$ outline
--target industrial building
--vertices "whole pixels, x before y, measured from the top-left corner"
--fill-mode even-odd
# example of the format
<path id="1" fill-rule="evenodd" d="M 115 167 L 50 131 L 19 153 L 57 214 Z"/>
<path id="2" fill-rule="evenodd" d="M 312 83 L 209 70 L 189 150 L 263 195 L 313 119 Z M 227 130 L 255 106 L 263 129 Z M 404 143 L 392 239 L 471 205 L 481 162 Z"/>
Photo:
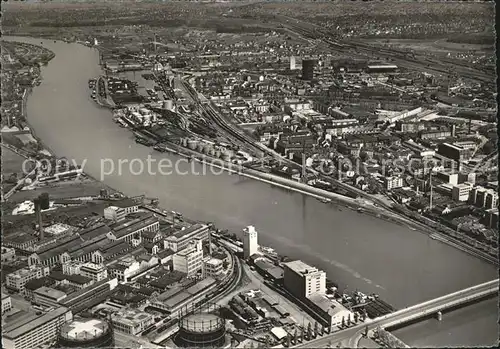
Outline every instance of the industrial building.
<path id="1" fill-rule="evenodd" d="M 284 284 L 286 289 L 296 297 L 300 299 L 304 299 L 315 293 L 320 293 L 324 294 L 326 291 L 326 273 L 299 260 L 295 261 L 284 263 Z"/>
<path id="2" fill-rule="evenodd" d="M 6 277 L 6 286 L 11 289 L 21 292 L 23 292 L 25 285 L 28 281 L 41 278 L 45 276 L 49 275 L 50 270 L 48 266 L 38 265 L 31 265 L 33 266 L 26 267 L 9 274 Z"/>
<path id="3" fill-rule="evenodd" d="M 63 299 L 60 303 L 64 306 L 70 308 L 75 313 L 77 313 L 83 309 L 90 307 L 102 301 L 104 297 L 110 294 L 110 291 L 114 289 L 118 284 L 117 279 L 106 279 L 99 282 L 94 283 L 89 287 L 82 289 L 76 292 L 72 293 Z"/>
<path id="4" fill-rule="evenodd" d="M 204 271 L 204 275 L 208 277 L 216 278 L 220 277 L 223 272 L 223 261 L 219 259 L 215 258 L 208 259 L 210 260 L 205 261 Z"/>
<path id="5" fill-rule="evenodd" d="M 439 144 L 438 149 L 438 154 L 458 162 L 462 161 L 467 160 L 471 157 L 474 152 L 475 147 L 475 143 L 472 142 L 472 147 L 470 143 L 464 144 L 460 143 L 453 143 L 455 144 L 445 143 Z"/>
<path id="6" fill-rule="evenodd" d="M 126 210 L 126 209 L 115 206 L 110 206 L 104 209 L 104 218 L 116 222 L 123 220 L 126 216 L 127 215 Z"/>
<path id="7" fill-rule="evenodd" d="M 131 220 L 123 220 L 112 225 L 110 227 L 112 231 L 107 234 L 107 236 L 109 239 L 114 241 L 119 240 L 130 242 L 133 240 L 141 240 L 141 233 L 145 231 L 150 231 L 154 232 L 159 230 L 159 221 L 156 217 L 152 215 L 145 215 L 139 218 Z"/>
<path id="8" fill-rule="evenodd" d="M 246 259 L 248 258 L 252 255 L 258 252 L 258 232 L 255 230 L 254 226 L 248 226 L 244 229 L 243 236 L 243 250 L 244 258 Z"/>
<path id="9" fill-rule="evenodd" d="M 195 239 L 200 238 L 204 240 L 208 239 L 208 235 L 209 231 L 208 226 L 203 224 L 196 224 L 188 228 L 183 229 L 166 238 L 165 241 L 165 247 L 175 252 L 179 251 L 185 248 L 189 243 Z"/>
<path id="10" fill-rule="evenodd" d="M 151 314 L 137 310 L 133 309 L 126 309 L 111 315 L 111 319 L 114 329 L 117 331 L 133 335 L 137 335 L 139 334 L 153 324 L 155 323 L 154 318 Z"/>
<path id="11" fill-rule="evenodd" d="M 331 330 L 332 329 L 337 326 L 342 324 L 342 321 L 347 322 L 348 317 L 352 317 L 350 318 L 353 319 L 353 314 L 346 308 L 341 304 L 335 300 L 326 296 L 325 294 L 318 293 L 314 293 L 308 297 L 308 301 L 307 304 L 321 316 L 325 321 L 325 325 L 330 326 Z"/>
<path id="12" fill-rule="evenodd" d="M 452 199 L 455 201 L 465 202 L 468 201 L 470 192 L 472 189 L 472 184 L 468 183 L 461 183 L 463 184 L 458 184 L 453 186 L 451 191 L 452 195 Z"/>
<path id="13" fill-rule="evenodd" d="M 312 59 L 306 59 L 302 60 L 302 79 L 305 80 L 312 80 L 314 77 L 314 68 L 316 64 L 316 61 Z"/>
<path id="14" fill-rule="evenodd" d="M 80 275 L 91 279 L 97 282 L 105 279 L 108 277 L 107 273 L 107 269 L 102 264 L 98 264 L 89 262 L 84 264 L 80 267 Z"/>
<path id="15" fill-rule="evenodd" d="M 41 315 L 37 315 L 30 313 L 14 322 L 3 326 L 2 331 L 2 347 L 6 349 L 30 349 L 38 347 L 46 343 L 56 342 L 59 334 L 59 330 L 66 322 L 70 321 L 73 317 L 71 310 L 64 307 L 60 307 Z"/>
<path id="16" fill-rule="evenodd" d="M 49 266 L 53 266 L 57 264 L 63 264 L 71 260 L 85 261 L 89 260 L 92 254 L 110 243 L 110 240 L 105 236 L 110 230 L 106 225 L 101 224 L 96 226 L 89 228 L 75 234 L 69 238 L 63 240 L 59 243 L 52 244 L 30 255 L 28 259 L 29 265 L 41 264 Z"/>
<path id="17" fill-rule="evenodd" d="M 192 277 L 203 270 L 203 253 L 202 242 L 201 238 L 191 242 L 189 246 L 178 252 L 174 254 L 173 259 L 173 269 L 180 272 L 185 273 L 188 277 Z"/>
<path id="18" fill-rule="evenodd" d="M 34 303 L 47 307 L 55 307 L 59 306 L 59 302 L 63 300 L 68 295 L 64 292 L 60 291 L 53 288 L 42 286 L 33 292 Z"/>

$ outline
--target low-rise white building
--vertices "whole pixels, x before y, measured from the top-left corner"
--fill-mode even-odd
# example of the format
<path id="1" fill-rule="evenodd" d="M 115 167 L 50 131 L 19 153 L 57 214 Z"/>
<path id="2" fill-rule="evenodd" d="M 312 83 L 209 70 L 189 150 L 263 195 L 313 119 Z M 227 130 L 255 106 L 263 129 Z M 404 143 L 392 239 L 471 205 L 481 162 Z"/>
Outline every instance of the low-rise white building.
<path id="1" fill-rule="evenodd" d="M 343 320 L 346 325 L 349 320 L 354 321 L 354 314 L 337 301 L 333 299 L 329 298 L 324 294 L 320 293 L 313 293 L 308 298 L 308 302 L 319 315 L 329 324 L 332 329 L 342 324 Z"/>
<path id="2" fill-rule="evenodd" d="M 6 277 L 6 286 L 11 289 L 22 292 L 26 283 L 31 280 L 41 278 L 45 276 L 49 275 L 50 270 L 48 266 L 38 265 L 31 265 L 33 266 L 26 267 L 9 274 Z"/>
<path id="3" fill-rule="evenodd" d="M 107 278 L 108 274 L 107 270 L 104 265 L 89 262 L 84 264 L 83 264 L 80 269 L 80 275 L 87 277 L 94 280 L 94 281 L 98 282 Z"/>
<path id="4" fill-rule="evenodd" d="M 403 185 L 403 181 L 402 177 L 394 177 L 390 176 L 384 178 L 384 182 L 385 184 L 386 190 L 390 190 L 398 188 L 401 188 Z"/>
<path id="5" fill-rule="evenodd" d="M 15 259 L 15 249 L 13 248 L 6 247 L 2 246 L 1 249 L 1 260 L 2 262 L 6 262 L 11 261 Z"/>
<path id="6" fill-rule="evenodd" d="M 172 235 L 168 236 L 164 241 L 164 248 L 167 249 L 167 248 L 175 252 L 180 251 L 186 247 L 192 241 L 196 239 L 208 239 L 209 229 L 208 225 L 200 224 L 196 224 L 190 227 L 176 232 Z"/>
<path id="7" fill-rule="evenodd" d="M 115 206 L 110 206 L 104 209 L 104 218 L 116 222 L 120 221 L 126 217 L 127 213 L 126 214 L 126 209 Z"/>
<path id="8" fill-rule="evenodd" d="M 137 335 L 153 324 L 155 323 L 154 318 L 151 314 L 144 312 L 136 310 L 130 309 L 126 309 L 113 314 L 111 318 L 112 323 L 115 330 L 121 332 L 132 335 Z"/>
<path id="9" fill-rule="evenodd" d="M 36 304 L 48 307 L 55 307 L 59 306 L 59 302 L 66 298 L 67 294 L 64 292 L 48 287 L 42 286 L 33 292 L 33 299 Z"/>
<path id="10" fill-rule="evenodd" d="M 472 189 L 472 185 L 468 183 L 461 183 L 463 184 L 458 184 L 453 186 L 452 189 L 452 198 L 454 201 L 458 201 L 463 202 L 468 201 L 469 197 L 469 195 Z"/>
<path id="11" fill-rule="evenodd" d="M 1 307 L 2 315 L 11 310 L 12 309 L 12 305 L 11 298 L 8 294 L 2 294 L 2 300 Z"/>
<path id="12" fill-rule="evenodd" d="M 63 264 L 62 263 L 62 268 L 63 274 L 67 275 L 71 275 L 80 274 L 80 270 L 81 266 L 85 263 L 78 261 L 69 261 Z"/>
<path id="13" fill-rule="evenodd" d="M 219 259 L 215 258 L 208 259 L 210 260 L 205 261 L 205 264 L 204 273 L 206 277 L 211 277 L 215 279 L 216 279 L 221 276 L 221 275 L 223 271 L 223 261 Z"/>

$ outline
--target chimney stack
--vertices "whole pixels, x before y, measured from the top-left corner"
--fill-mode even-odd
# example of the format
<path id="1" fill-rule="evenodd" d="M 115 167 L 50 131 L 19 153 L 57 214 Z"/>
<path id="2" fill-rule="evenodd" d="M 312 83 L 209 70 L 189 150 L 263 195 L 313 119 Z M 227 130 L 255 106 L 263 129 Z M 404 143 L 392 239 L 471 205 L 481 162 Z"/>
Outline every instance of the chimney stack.
<path id="1" fill-rule="evenodd" d="M 41 208 L 41 201 L 39 197 L 38 197 L 34 199 L 35 212 L 39 229 L 39 241 L 42 241 L 44 237 L 44 233 L 43 226 Z"/>

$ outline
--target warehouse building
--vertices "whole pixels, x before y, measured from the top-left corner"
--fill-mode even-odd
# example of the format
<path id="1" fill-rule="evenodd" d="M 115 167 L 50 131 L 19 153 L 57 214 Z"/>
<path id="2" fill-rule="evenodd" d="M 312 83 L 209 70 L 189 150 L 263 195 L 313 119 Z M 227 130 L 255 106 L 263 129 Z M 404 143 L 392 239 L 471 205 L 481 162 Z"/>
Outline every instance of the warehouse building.
<path id="1" fill-rule="evenodd" d="M 2 328 L 2 347 L 6 349 L 30 349 L 38 347 L 46 343 L 54 342 L 58 339 L 59 330 L 65 323 L 71 320 L 73 316 L 70 309 L 64 307 L 60 307 L 41 315 L 37 315 L 30 313 L 23 317 L 18 319 L 12 323 L 8 324 Z"/>
<path id="2" fill-rule="evenodd" d="M 299 260 L 295 261 L 284 263 L 284 284 L 286 289 L 296 297 L 302 300 L 314 293 L 326 293 L 326 273 Z"/>

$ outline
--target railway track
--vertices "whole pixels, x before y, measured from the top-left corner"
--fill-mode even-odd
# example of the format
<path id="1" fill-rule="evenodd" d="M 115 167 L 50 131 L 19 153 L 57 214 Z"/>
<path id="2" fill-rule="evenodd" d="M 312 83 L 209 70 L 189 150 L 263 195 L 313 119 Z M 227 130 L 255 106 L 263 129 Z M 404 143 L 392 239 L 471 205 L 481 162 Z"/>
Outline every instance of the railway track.
<path id="1" fill-rule="evenodd" d="M 331 46 L 338 52 L 347 53 L 357 52 L 359 54 L 371 57 L 381 57 L 389 59 L 403 67 L 418 70 L 424 70 L 432 73 L 443 74 L 448 74 L 450 65 L 463 77 L 482 82 L 493 83 L 490 72 L 470 68 L 466 63 L 456 62 L 447 59 L 443 60 L 430 59 L 427 57 L 417 55 L 409 57 L 409 53 L 404 51 L 382 47 L 376 47 L 360 42 L 351 42 L 335 41 L 328 38 L 329 34 L 322 31 L 321 28 L 305 28 L 296 19 L 294 23 L 290 21 L 283 25 L 299 34 L 314 39 L 319 39 Z"/>
<path id="2" fill-rule="evenodd" d="M 209 102 L 204 103 L 199 99 L 197 91 L 193 87 L 183 80 L 182 82 L 185 88 L 201 110 L 203 114 L 203 116 L 211 120 L 217 127 L 223 133 L 230 136 L 232 142 L 240 147 L 244 149 L 249 149 L 260 157 L 262 153 L 266 153 L 265 150 L 256 145 L 254 140 L 249 136 L 244 134 L 243 132 L 232 127 L 222 118 Z"/>

